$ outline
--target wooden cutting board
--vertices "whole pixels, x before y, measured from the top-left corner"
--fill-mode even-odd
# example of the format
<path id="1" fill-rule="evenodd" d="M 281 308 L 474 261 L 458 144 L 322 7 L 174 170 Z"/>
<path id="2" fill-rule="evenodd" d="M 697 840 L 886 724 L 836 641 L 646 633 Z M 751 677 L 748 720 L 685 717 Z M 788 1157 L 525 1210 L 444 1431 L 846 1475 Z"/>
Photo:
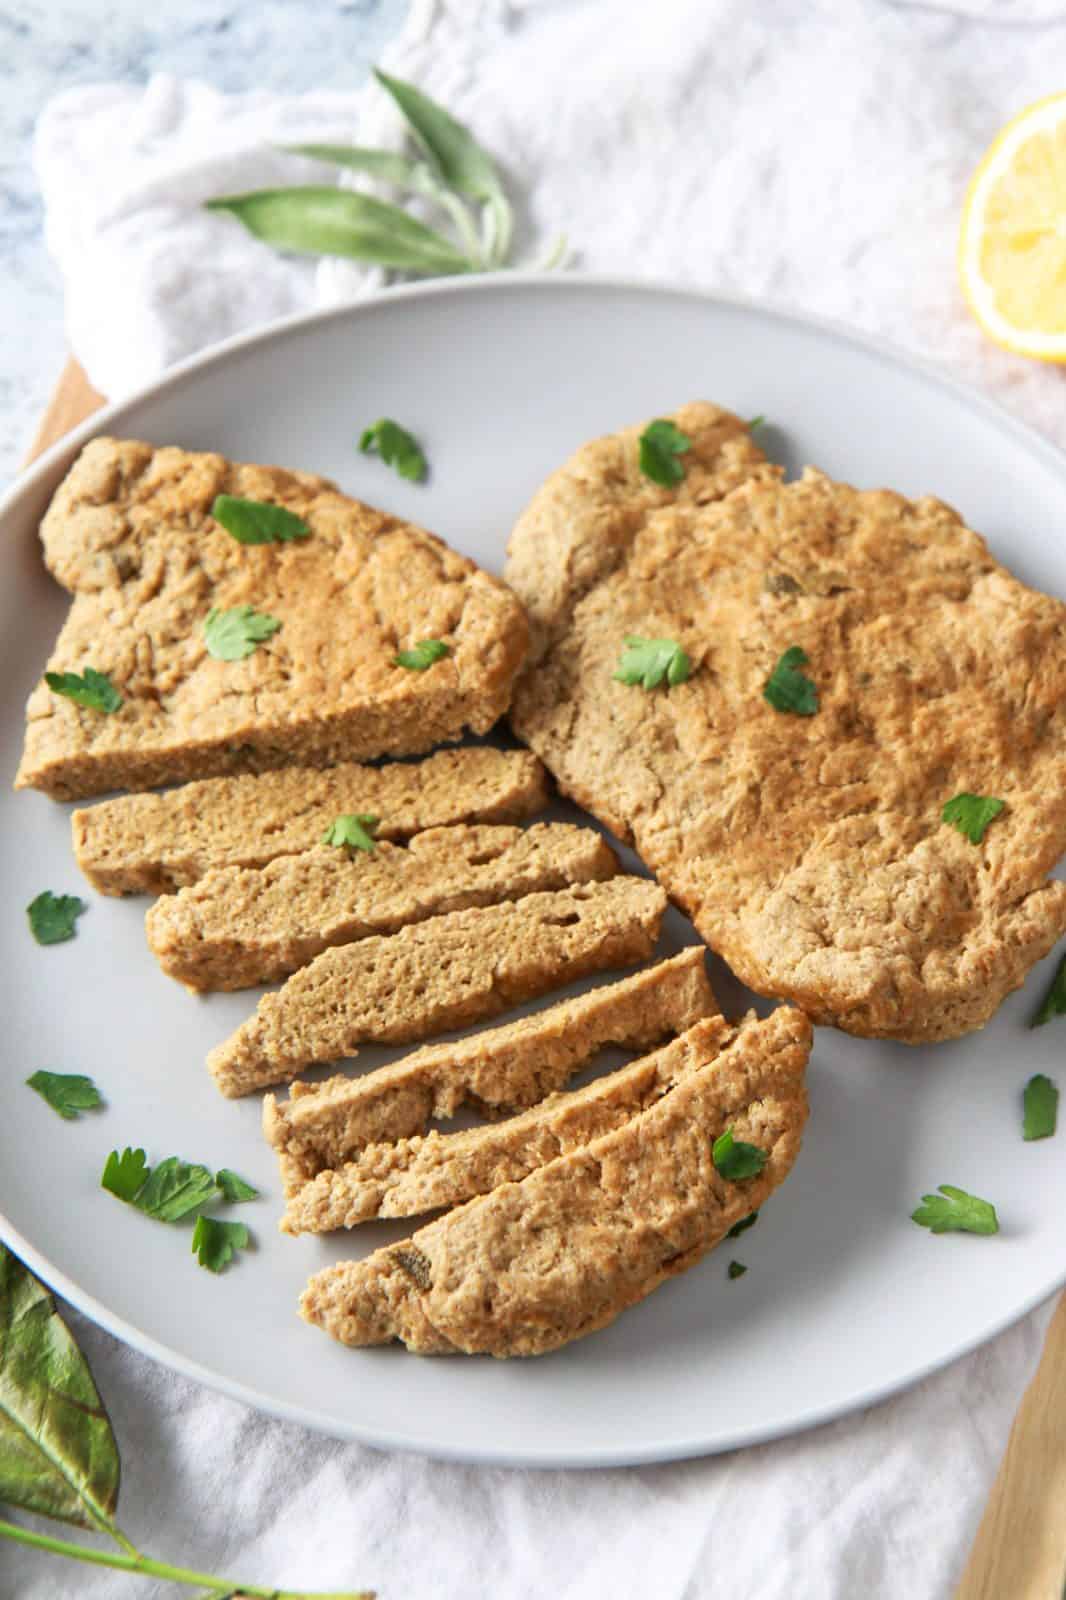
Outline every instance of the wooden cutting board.
<path id="1" fill-rule="evenodd" d="M 1019 1409 L 1001 1466 L 954 1600 L 1066 1600 L 1066 1295 L 1062 1296 L 1050 1328 L 1041 1363 Z M 76 362 L 69 361 L 42 419 L 30 451 L 31 460 L 104 403 Z M 913 1600 L 939 1600 L 943 1597 L 917 1597 Z"/>

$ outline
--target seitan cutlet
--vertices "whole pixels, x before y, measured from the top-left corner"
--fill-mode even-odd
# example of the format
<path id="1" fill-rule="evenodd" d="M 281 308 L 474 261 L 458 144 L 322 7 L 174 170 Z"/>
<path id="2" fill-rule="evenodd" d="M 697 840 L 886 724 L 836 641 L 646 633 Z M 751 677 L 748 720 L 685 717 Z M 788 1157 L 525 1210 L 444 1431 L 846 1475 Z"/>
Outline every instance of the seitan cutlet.
<path id="1" fill-rule="evenodd" d="M 690 1030 L 652 1053 L 577 1090 L 554 1094 L 520 1115 L 491 1125 L 443 1135 L 438 1133 L 368 1147 L 354 1160 L 321 1173 L 290 1198 L 280 1227 L 289 1234 L 322 1233 L 379 1218 L 404 1217 L 459 1204 L 508 1182 L 520 1182 L 532 1171 L 607 1134 L 653 1105 L 690 1073 L 720 1054 L 737 1030 L 719 1016 L 696 1023 Z"/>
<path id="2" fill-rule="evenodd" d="M 596 831 L 570 824 L 541 822 L 526 829 L 510 826 L 464 825 L 429 830 L 414 837 L 406 847 L 381 842 L 370 853 L 321 844 L 299 854 L 279 857 L 263 868 L 219 867 L 191 886 L 157 900 L 145 918 L 148 945 L 165 973 L 195 990 L 232 990 L 279 981 L 328 948 L 355 942 L 459 909 L 517 900 L 528 894 L 611 877 L 618 871 L 617 857 Z"/>
<path id="3" fill-rule="evenodd" d="M 531 894 L 520 901 L 450 913 L 408 927 L 397 933 L 325 951 L 260 1001 L 256 1013 L 208 1056 L 208 1066 L 222 1092 L 231 1097 L 291 1079 L 310 1065 L 349 1057 L 361 1042 L 404 1042 L 423 1039 L 490 1016 L 593 972 L 641 962 L 651 956 L 667 901 L 660 887 L 642 878 L 621 876 L 552 893 Z"/>
<path id="4" fill-rule="evenodd" d="M 543 809 L 548 803 L 546 774 L 540 761 L 528 751 L 502 751 L 485 745 L 443 750 L 420 761 L 387 763 L 377 767 L 348 762 L 328 769 L 293 767 L 261 773 L 201 780 L 163 792 L 120 796 L 72 813 L 73 854 L 93 887 L 103 894 L 165 893 L 194 883 L 215 867 L 263 867 L 278 856 L 297 853 L 317 844 L 338 815 L 364 813 L 379 818 L 375 838 L 399 842 L 430 828 L 465 823 L 515 823 Z"/>
<path id="5" fill-rule="evenodd" d="M 648 968 L 509 1023 L 452 1041 L 425 1046 L 400 1060 L 359 1077 L 335 1076 L 320 1084 L 294 1083 L 285 1102 L 268 1093 L 263 1104 L 263 1133 L 278 1154 L 285 1194 L 290 1195 L 321 1172 L 351 1159 L 369 1144 L 398 1140 L 426 1132 L 432 1119 L 450 1119 L 467 1104 L 490 1116 L 525 1109 L 563 1087 L 606 1046 L 646 1050 L 719 1010 L 706 973 L 704 948 L 699 945 Z"/>
<path id="6" fill-rule="evenodd" d="M 584 449 L 540 491 L 514 530 L 506 573 L 536 619 L 536 647 L 513 700 L 512 726 L 546 763 L 564 790 L 637 850 L 709 943 L 754 991 L 794 1001 L 819 1023 L 912 1043 L 946 1039 L 979 1027 L 1066 931 L 1066 883 L 1048 878 L 1066 845 L 1066 605 L 1025 587 L 990 555 L 983 541 L 943 502 L 851 488 L 812 470 L 791 484 L 766 467 L 715 504 L 694 504 L 689 467 L 674 499 L 631 484 L 631 516 L 620 535 L 591 515 L 603 494 L 619 495 L 617 456 L 633 450 L 634 431 Z M 615 679 L 627 636 L 673 641 L 691 658 L 688 680 L 650 690 Z M 941 818 L 945 803 L 965 793 L 1004 802 L 978 844 Z M 592 581 L 573 579 L 575 539 L 581 544 Z M 768 683 L 774 672 L 800 714 Z"/>
<path id="7" fill-rule="evenodd" d="M 402 1242 L 381 1249 L 362 1261 L 336 1263 L 312 1277 L 300 1303 L 301 1314 L 343 1343 L 359 1347 L 399 1340 L 418 1354 L 479 1353 L 500 1357 L 541 1355 L 603 1327 L 670 1277 L 695 1264 L 732 1226 L 761 1206 L 787 1176 L 798 1153 L 807 1110 L 804 1074 L 812 1034 L 807 1018 L 793 1008 L 780 1008 L 764 1021 L 747 1019 L 721 1053 L 623 1126 L 433 1221 Z M 713 1145 L 730 1128 L 736 1141 L 756 1145 L 767 1157 L 759 1174 L 736 1182 L 723 1177 L 713 1162 Z"/>
<path id="8" fill-rule="evenodd" d="M 40 683 L 29 698 L 25 746 L 16 782 L 67 800 L 119 788 L 140 789 L 227 773 L 421 753 L 468 730 L 485 733 L 506 708 L 528 642 L 524 613 L 511 591 L 429 533 L 341 494 L 327 479 L 280 468 L 232 463 L 220 456 L 99 437 L 86 446 L 57 491 L 41 526 L 46 564 L 74 600 L 47 667 L 54 673 L 105 673 L 123 702 L 112 714 L 80 706 Z M 263 543 L 239 543 L 211 514 L 218 495 L 279 507 L 305 524 L 310 536 Z M 208 650 L 203 628 L 209 613 L 248 606 L 281 624 L 272 637 L 241 659 L 216 659 Z M 450 652 L 423 671 L 406 670 L 395 657 L 427 638 L 442 641 Z"/>

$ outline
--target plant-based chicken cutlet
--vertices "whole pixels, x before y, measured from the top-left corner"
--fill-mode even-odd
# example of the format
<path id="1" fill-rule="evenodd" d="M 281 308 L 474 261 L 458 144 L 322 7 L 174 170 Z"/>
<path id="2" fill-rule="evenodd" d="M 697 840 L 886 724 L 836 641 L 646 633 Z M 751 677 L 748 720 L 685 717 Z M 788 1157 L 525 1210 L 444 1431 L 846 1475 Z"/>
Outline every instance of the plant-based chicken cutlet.
<path id="1" fill-rule="evenodd" d="M 810 469 L 792 484 L 765 466 L 721 500 L 698 504 L 688 454 L 683 482 L 649 502 L 633 431 L 587 446 L 539 491 L 512 534 L 507 575 L 534 618 L 534 649 L 514 695 L 512 726 L 546 763 L 563 789 L 636 849 L 708 942 L 753 990 L 795 1002 L 816 1021 L 859 1034 L 916 1043 L 950 1038 L 979 1027 L 1066 931 L 1066 883 L 1048 879 L 1066 844 L 1066 605 L 1015 580 L 951 508 L 934 499 L 909 500 L 889 491 L 859 491 Z M 688 657 L 689 675 L 651 689 L 615 678 L 627 637 L 671 641 Z M 954 827 L 941 813 L 959 795 L 1000 802 L 984 829 Z M 691 406 L 675 414 L 686 434 L 695 433 Z"/>
<path id="2" fill-rule="evenodd" d="M 118 788 L 139 789 L 221 774 L 419 753 L 470 730 L 485 733 L 505 710 L 528 640 L 523 610 L 508 589 L 428 532 L 343 495 L 327 479 L 279 468 L 232 463 L 217 455 L 100 437 L 86 446 L 56 493 L 40 529 L 48 568 L 74 599 L 47 667 L 55 674 L 103 673 L 122 704 L 108 713 L 57 694 L 42 681 L 28 700 L 26 741 L 16 782 L 67 800 Z M 216 659 L 203 632 L 209 615 L 246 607 L 280 625 L 247 653 Z M 282 542 L 239 542 L 212 514 L 219 495 L 290 514 Z M 427 638 L 442 642 L 448 652 L 423 671 L 406 670 L 395 658 Z"/>

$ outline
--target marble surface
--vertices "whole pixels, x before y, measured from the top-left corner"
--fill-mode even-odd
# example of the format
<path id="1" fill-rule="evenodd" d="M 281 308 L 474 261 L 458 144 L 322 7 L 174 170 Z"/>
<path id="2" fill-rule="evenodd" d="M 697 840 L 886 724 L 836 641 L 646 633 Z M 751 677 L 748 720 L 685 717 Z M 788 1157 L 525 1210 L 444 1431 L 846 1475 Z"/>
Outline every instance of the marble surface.
<path id="1" fill-rule="evenodd" d="M 0 481 L 4 486 L 16 471 L 66 355 L 59 277 L 43 245 L 41 208 L 31 159 L 32 129 L 41 108 L 52 94 L 78 84 L 117 80 L 140 83 L 156 70 L 206 78 L 220 89 L 234 91 L 256 87 L 296 92 L 313 88 L 346 89 L 358 83 L 405 16 L 408 0 L 238 0 L 233 4 L 205 0 L 81 0 L 5 0 L 0 6 L 0 280 Z"/>

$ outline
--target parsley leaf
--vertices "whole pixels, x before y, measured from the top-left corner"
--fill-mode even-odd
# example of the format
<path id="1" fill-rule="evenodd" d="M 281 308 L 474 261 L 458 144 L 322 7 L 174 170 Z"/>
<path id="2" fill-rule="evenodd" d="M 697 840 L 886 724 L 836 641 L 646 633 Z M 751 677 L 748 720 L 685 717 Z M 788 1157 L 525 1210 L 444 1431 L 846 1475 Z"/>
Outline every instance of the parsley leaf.
<path id="1" fill-rule="evenodd" d="M 364 429 L 359 440 L 359 450 L 365 454 L 378 453 L 386 465 L 392 466 L 401 477 L 411 481 L 419 481 L 424 478 L 427 470 L 426 459 L 417 441 L 408 431 L 390 419 L 381 419 Z"/>
<path id="2" fill-rule="evenodd" d="M 448 656 L 451 648 L 439 639 L 427 639 L 419 642 L 410 649 L 399 651 L 394 658 L 394 664 L 409 670 L 421 672 L 426 670 L 438 660 Z"/>
<path id="3" fill-rule="evenodd" d="M 740 1221 L 733 1225 L 728 1231 L 726 1235 L 727 1238 L 735 1238 L 741 1235 L 757 1222 L 759 1214 L 758 1209 Z"/>
<path id="4" fill-rule="evenodd" d="M 1066 1016 L 1066 955 L 1061 961 L 1050 986 L 1040 1007 L 1030 1023 L 1030 1027 L 1039 1026 L 1058 1016 Z"/>
<path id="5" fill-rule="evenodd" d="M 211 609 L 203 625 L 203 633 L 208 653 L 216 660 L 231 661 L 243 659 L 253 653 L 259 643 L 269 638 L 281 628 L 281 622 L 269 614 L 257 612 L 249 603 L 224 610 Z"/>
<path id="6" fill-rule="evenodd" d="M 197 1218 L 191 1241 L 191 1249 L 197 1256 L 200 1265 L 215 1273 L 221 1272 L 232 1259 L 236 1251 L 247 1248 L 249 1241 L 249 1231 L 243 1223 L 226 1221 L 201 1215 Z"/>
<path id="7" fill-rule="evenodd" d="M 90 1077 L 76 1074 L 59 1074 L 44 1070 L 37 1070 L 26 1080 L 26 1084 L 33 1089 L 65 1120 L 75 1120 L 81 1111 L 96 1108 L 103 1104 L 102 1096 Z"/>
<path id="8" fill-rule="evenodd" d="M 245 545 L 290 542 L 310 537 L 311 530 L 305 521 L 284 507 L 269 503 L 221 494 L 216 497 L 211 508 L 211 516 L 238 542 Z"/>
<path id="9" fill-rule="evenodd" d="M 1053 1136 L 1056 1130 L 1059 1092 L 1055 1082 L 1043 1074 L 1036 1074 L 1026 1083 L 1023 1099 L 1023 1139 L 1029 1141 Z"/>
<path id="10" fill-rule="evenodd" d="M 819 708 L 817 685 L 799 670 L 808 664 L 807 654 L 801 647 L 793 646 L 784 652 L 775 666 L 763 689 L 763 696 L 776 711 L 803 716 L 815 715 Z"/>
<path id="11" fill-rule="evenodd" d="M 76 896 L 64 895 L 56 896 L 50 891 L 43 891 L 26 907 L 32 936 L 41 946 L 67 941 L 75 936 L 75 920 L 88 909 L 86 903 Z"/>
<path id="12" fill-rule="evenodd" d="M 101 1186 L 125 1202 L 131 1203 L 144 1184 L 149 1172 L 144 1149 L 126 1147 L 121 1156 L 114 1149 L 107 1158 L 101 1178 Z"/>
<path id="13" fill-rule="evenodd" d="M 367 814 L 340 814 L 323 834 L 322 843 L 337 846 L 344 846 L 372 853 L 375 847 L 373 835 L 379 823 L 380 818 Z"/>
<path id="14" fill-rule="evenodd" d="M 748 1270 L 746 1265 L 736 1260 L 731 1260 L 728 1267 L 728 1279 L 734 1280 L 744 1275 Z"/>
<path id="15" fill-rule="evenodd" d="M 730 1181 L 737 1181 L 753 1177 L 762 1171 L 768 1158 L 767 1153 L 757 1146 L 734 1139 L 732 1127 L 728 1127 L 714 1142 L 712 1148 L 712 1161 L 719 1174 Z"/>
<path id="16" fill-rule="evenodd" d="M 117 712 L 123 704 L 123 697 L 113 685 L 107 675 L 87 666 L 82 676 L 72 672 L 46 672 L 44 676 L 46 684 L 54 693 L 70 699 L 80 706 L 107 714 Z"/>
<path id="17" fill-rule="evenodd" d="M 765 424 L 767 418 L 762 413 L 748 420 L 747 426 L 749 431 L 753 431 L 757 428 Z"/>
<path id="18" fill-rule="evenodd" d="M 144 1184 L 133 1200 L 137 1208 L 159 1221 L 169 1223 L 178 1222 L 215 1198 L 217 1187 L 213 1173 L 201 1164 L 190 1164 L 173 1155 L 161 1162 L 150 1171 Z"/>
<path id="19" fill-rule="evenodd" d="M 223 1196 L 224 1200 L 230 1203 L 236 1203 L 257 1199 L 260 1192 L 230 1169 L 222 1168 L 215 1174 L 215 1181 Z"/>
<path id="20" fill-rule="evenodd" d="M 986 1235 L 997 1234 L 999 1225 L 994 1205 L 952 1185 L 941 1184 L 938 1193 L 923 1196 L 922 1204 L 912 1213 L 912 1220 L 936 1234 L 948 1231 L 965 1231 Z"/>
<path id="21" fill-rule="evenodd" d="M 945 803 L 941 813 L 941 821 L 953 826 L 975 845 L 979 845 L 990 822 L 1004 810 L 1005 802 L 1000 799 L 984 797 L 968 793 L 960 793 Z"/>
<path id="22" fill-rule="evenodd" d="M 626 635 L 625 641 L 626 648 L 623 652 L 614 679 L 628 685 L 641 685 L 646 691 L 660 686 L 665 680 L 668 686 L 674 686 L 687 680 L 691 672 L 691 659 L 677 642 L 666 639 L 651 639 Z"/>
<path id="23" fill-rule="evenodd" d="M 678 429 L 671 420 L 657 418 L 646 427 L 639 440 L 639 466 L 642 473 L 654 482 L 664 487 L 672 487 L 684 480 L 685 471 L 678 458 L 692 448 L 693 440 Z"/>

